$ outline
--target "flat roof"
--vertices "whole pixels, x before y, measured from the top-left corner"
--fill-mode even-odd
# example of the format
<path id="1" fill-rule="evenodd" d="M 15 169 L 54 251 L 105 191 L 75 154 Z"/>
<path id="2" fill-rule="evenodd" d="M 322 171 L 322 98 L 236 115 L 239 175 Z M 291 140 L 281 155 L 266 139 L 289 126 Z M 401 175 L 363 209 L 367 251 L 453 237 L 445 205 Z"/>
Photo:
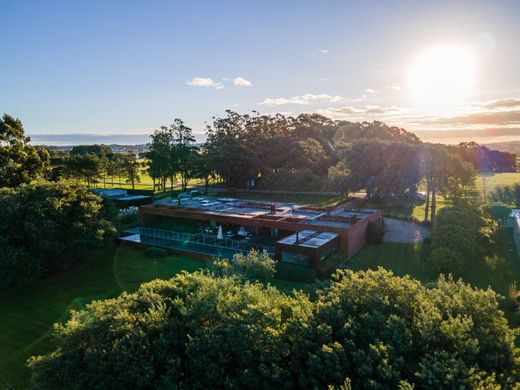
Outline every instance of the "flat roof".
<path id="1" fill-rule="evenodd" d="M 288 245 L 299 246 L 304 247 L 317 248 L 321 247 L 329 242 L 339 236 L 339 234 L 331 232 L 319 232 L 312 230 L 305 230 L 294 234 L 277 241 L 277 243 Z"/>
<path id="2" fill-rule="evenodd" d="M 250 200 L 244 199 L 198 196 L 189 198 L 181 198 L 159 202 L 158 203 L 174 207 L 193 208 L 205 211 L 254 217 L 265 215 L 284 217 L 293 217 L 311 220 L 325 214 L 325 211 L 311 210 L 303 208 L 307 205 L 284 202 L 277 202 Z M 275 213 L 271 214 L 271 208 L 273 204 L 275 207 Z"/>
<path id="3" fill-rule="evenodd" d="M 376 210 L 354 210 L 342 207 L 331 210 L 312 207 L 308 205 L 286 202 L 277 202 L 252 200 L 220 197 L 196 196 L 175 199 L 165 198 L 156 202 L 156 206 L 161 205 L 174 210 L 178 210 L 186 213 L 218 215 L 225 217 L 239 217 L 271 221 L 279 221 L 289 223 L 298 223 L 309 225 L 309 229 L 326 230 L 328 228 L 345 229 L 377 212 Z"/>

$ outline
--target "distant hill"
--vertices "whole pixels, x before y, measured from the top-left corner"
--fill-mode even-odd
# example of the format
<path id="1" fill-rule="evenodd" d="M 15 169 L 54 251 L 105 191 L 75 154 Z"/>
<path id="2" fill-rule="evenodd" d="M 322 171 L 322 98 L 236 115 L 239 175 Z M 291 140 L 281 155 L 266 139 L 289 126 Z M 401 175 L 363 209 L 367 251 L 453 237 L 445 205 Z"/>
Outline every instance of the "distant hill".
<path id="1" fill-rule="evenodd" d="M 520 156 L 520 141 L 511 141 L 507 142 L 498 142 L 483 144 L 486 146 L 491 149 L 496 150 L 503 152 L 513 153 L 517 155 L 518 156 Z"/>

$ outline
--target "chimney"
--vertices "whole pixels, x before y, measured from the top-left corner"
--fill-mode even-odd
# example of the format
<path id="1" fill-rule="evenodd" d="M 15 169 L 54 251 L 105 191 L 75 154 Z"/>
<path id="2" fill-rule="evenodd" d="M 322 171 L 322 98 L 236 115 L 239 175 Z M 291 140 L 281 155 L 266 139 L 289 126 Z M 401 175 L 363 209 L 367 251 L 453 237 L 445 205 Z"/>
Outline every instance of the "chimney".
<path id="1" fill-rule="evenodd" d="M 270 210 L 270 214 L 273 215 L 277 214 L 276 213 L 276 206 L 275 204 L 271 204 Z"/>

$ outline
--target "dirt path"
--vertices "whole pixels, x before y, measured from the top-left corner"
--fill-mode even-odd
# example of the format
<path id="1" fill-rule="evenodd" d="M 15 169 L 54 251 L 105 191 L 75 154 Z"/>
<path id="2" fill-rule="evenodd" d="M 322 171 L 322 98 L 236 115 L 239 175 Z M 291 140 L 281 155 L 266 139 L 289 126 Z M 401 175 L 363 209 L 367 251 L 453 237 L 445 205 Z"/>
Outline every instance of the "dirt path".
<path id="1" fill-rule="evenodd" d="M 408 243 L 422 242 L 426 237 L 430 237 L 431 232 L 429 227 L 416 223 L 390 218 L 384 218 L 385 226 L 385 233 L 384 240 L 385 242 Z"/>

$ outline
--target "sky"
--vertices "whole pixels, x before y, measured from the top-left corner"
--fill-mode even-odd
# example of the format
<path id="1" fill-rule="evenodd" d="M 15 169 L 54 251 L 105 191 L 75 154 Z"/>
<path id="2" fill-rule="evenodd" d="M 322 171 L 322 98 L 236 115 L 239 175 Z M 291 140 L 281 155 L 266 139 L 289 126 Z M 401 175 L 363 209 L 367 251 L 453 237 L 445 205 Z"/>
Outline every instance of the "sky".
<path id="1" fill-rule="evenodd" d="M 283 1 L 115 1 L 44 1 L 0 0 L 0 48 L 0 111 L 20 118 L 33 140 L 77 134 L 86 139 L 90 136 L 109 135 L 144 140 L 152 130 L 180 118 L 201 135 L 212 117 L 224 115 L 227 109 L 243 113 L 283 113 L 294 116 L 304 112 L 316 112 L 333 118 L 353 121 L 378 120 L 419 132 L 457 131 L 458 137 L 476 131 L 490 135 L 520 136 L 520 51 L 518 47 L 520 6 L 519 1 Z"/>

